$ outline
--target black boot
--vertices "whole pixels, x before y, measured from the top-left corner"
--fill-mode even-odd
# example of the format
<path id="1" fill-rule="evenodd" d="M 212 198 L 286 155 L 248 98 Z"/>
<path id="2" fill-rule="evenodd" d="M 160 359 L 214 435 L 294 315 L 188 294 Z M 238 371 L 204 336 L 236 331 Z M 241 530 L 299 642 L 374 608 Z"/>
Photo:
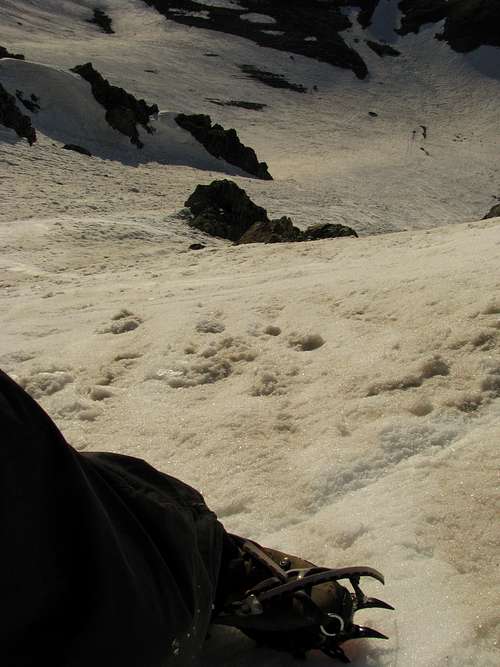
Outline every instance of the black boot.
<path id="1" fill-rule="evenodd" d="M 232 535 L 227 535 L 219 579 L 218 594 L 212 623 L 236 627 L 260 644 L 292 653 L 297 656 L 304 656 L 308 650 L 319 649 L 330 657 L 349 662 L 340 645 L 347 640 L 359 638 L 387 638 L 382 634 L 369 628 L 358 626 L 352 621 L 356 610 L 374 607 L 393 609 L 391 605 L 374 598 L 367 598 L 359 587 L 360 576 L 369 576 L 384 584 L 384 577 L 371 567 L 355 567 L 336 569 L 319 567 L 301 558 L 261 546 L 254 542 Z M 339 583 L 340 580 L 348 580 L 353 588 L 352 592 Z"/>

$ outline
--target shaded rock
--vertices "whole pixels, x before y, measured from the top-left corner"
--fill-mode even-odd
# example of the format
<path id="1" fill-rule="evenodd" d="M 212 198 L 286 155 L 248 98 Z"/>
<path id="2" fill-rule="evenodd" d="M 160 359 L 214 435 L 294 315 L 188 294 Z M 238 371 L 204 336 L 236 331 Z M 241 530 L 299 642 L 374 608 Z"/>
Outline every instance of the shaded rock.
<path id="1" fill-rule="evenodd" d="M 345 4 L 356 5 L 360 7 L 360 11 L 357 18 L 358 22 L 362 27 L 366 28 L 371 24 L 373 15 L 378 4 L 380 0 L 353 0 Z"/>
<path id="2" fill-rule="evenodd" d="M 500 204 L 495 204 L 490 210 L 483 218 L 483 219 L 487 219 L 496 217 L 500 217 Z"/>
<path id="3" fill-rule="evenodd" d="M 179 114 L 175 119 L 178 125 L 192 134 L 206 149 L 212 155 L 240 168 L 250 174 L 264 180 L 272 180 L 266 162 L 259 162 L 254 150 L 241 143 L 234 129 L 225 130 L 220 124 L 213 125 L 209 115 L 193 115 Z"/>
<path id="4" fill-rule="evenodd" d="M 198 185 L 195 190 L 185 202 L 185 206 L 190 209 L 194 217 L 188 224 L 211 235 L 229 239 L 235 242 L 256 222 L 269 220 L 265 209 L 254 204 L 243 189 L 233 182 L 228 180 L 217 180 L 208 185 Z"/>
<path id="5" fill-rule="evenodd" d="M 320 223 L 308 227 L 304 233 L 304 240 L 316 240 L 349 236 L 358 237 L 358 235 L 355 230 L 350 227 L 340 224 L 324 223 Z"/>
<path id="6" fill-rule="evenodd" d="M 204 244 L 198 243 L 194 243 L 189 246 L 189 250 L 197 251 L 200 250 L 204 249 L 206 247 Z"/>
<path id="7" fill-rule="evenodd" d="M 91 19 L 87 19 L 87 22 L 98 25 L 106 34 L 114 34 L 114 31 L 111 26 L 112 24 L 112 19 L 101 9 L 95 7 L 93 16 Z"/>
<path id="8" fill-rule="evenodd" d="M 377 0 L 336 0 L 279 0 L 247 0 L 232 7 L 200 3 L 190 0 L 142 0 L 149 6 L 153 6 L 168 19 L 182 24 L 199 28 L 218 31 L 243 37 L 265 47 L 302 55 L 343 68 L 351 69 L 358 78 L 366 78 L 367 68 L 361 56 L 345 42 L 339 33 L 351 27 L 351 21 L 341 10 L 340 5 L 356 5 L 364 8 L 367 17 L 371 17 L 372 5 Z M 239 18 L 247 13 L 256 13 L 271 16 L 274 20 L 272 31 L 263 30 L 263 25 Z"/>
<path id="9" fill-rule="evenodd" d="M 16 97 L 23 105 L 26 108 L 32 113 L 36 113 L 40 110 L 39 99 L 35 94 L 31 94 L 29 99 L 24 97 L 24 93 L 20 90 L 16 90 Z"/>
<path id="10" fill-rule="evenodd" d="M 74 144 L 66 144 L 61 148 L 68 150 L 69 150 L 85 155 L 85 156 L 92 157 L 92 153 L 87 149 L 81 146 Z"/>
<path id="11" fill-rule="evenodd" d="M 445 41 L 457 52 L 467 52 L 473 50 L 483 45 L 500 46 L 500 3 L 496 0 L 402 0 L 399 5 L 402 12 L 401 27 L 398 32 L 403 35 L 412 32 L 418 32 L 423 24 L 440 22 L 445 19 L 443 32 L 435 36 L 439 39 Z"/>
<path id="12" fill-rule="evenodd" d="M 8 51 L 5 47 L 1 46 L 0 47 L 0 59 L 5 58 L 12 58 L 21 60 L 25 60 L 25 56 L 21 54 L 15 54 Z"/>
<path id="13" fill-rule="evenodd" d="M 267 243 L 292 242 L 304 240 L 304 236 L 300 229 L 294 226 L 291 219 L 285 216 L 279 219 L 261 221 L 253 224 L 241 237 L 238 241 L 239 244 L 258 243 Z"/>
<path id="14" fill-rule="evenodd" d="M 400 51 L 397 50 L 388 44 L 379 43 L 371 40 L 365 40 L 368 47 L 378 55 L 381 57 L 389 56 L 394 57 L 401 55 Z"/>
<path id="15" fill-rule="evenodd" d="M 369 115 L 372 117 L 378 117 L 378 113 L 371 111 L 369 111 L 368 114 Z"/>
<path id="16" fill-rule="evenodd" d="M 259 81 L 270 87 L 290 90 L 301 93 L 306 93 L 307 89 L 304 85 L 289 82 L 284 75 L 278 74 L 257 68 L 251 65 L 245 64 L 239 66 L 241 71 L 247 75 L 248 77 Z"/>
<path id="17" fill-rule="evenodd" d="M 110 84 L 89 62 L 75 67 L 71 70 L 89 82 L 95 99 L 106 109 L 106 120 L 110 126 L 130 138 L 131 143 L 142 149 L 143 144 L 140 140 L 137 125 L 141 125 L 150 135 L 155 130 L 149 125 L 150 117 L 157 114 L 159 110 L 157 104 L 149 105 L 142 99 L 138 100 L 124 89 Z"/>
<path id="18" fill-rule="evenodd" d="M 22 114 L 17 105 L 16 98 L 12 95 L 0 84 L 0 124 L 6 127 L 14 130 L 19 137 L 27 139 L 30 146 L 34 144 L 37 139 L 35 130 L 32 126 L 30 118 Z"/>

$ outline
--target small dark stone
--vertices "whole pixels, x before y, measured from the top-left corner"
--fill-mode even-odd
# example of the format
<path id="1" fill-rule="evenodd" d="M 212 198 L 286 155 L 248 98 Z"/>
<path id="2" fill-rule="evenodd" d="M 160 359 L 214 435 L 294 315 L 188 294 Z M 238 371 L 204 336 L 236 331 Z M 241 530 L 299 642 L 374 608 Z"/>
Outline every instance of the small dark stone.
<path id="1" fill-rule="evenodd" d="M 149 133 L 153 133 L 154 129 L 149 125 L 150 117 L 158 113 L 159 111 L 157 104 L 149 105 L 142 99 L 138 100 L 131 94 L 119 87 L 112 85 L 89 63 L 75 67 L 71 70 L 90 83 L 94 97 L 106 110 L 106 119 L 109 125 L 130 138 L 131 143 L 142 149 L 143 143 L 139 140 L 138 123 Z"/>
<path id="2" fill-rule="evenodd" d="M 191 250 L 196 251 L 204 249 L 206 247 L 204 244 L 198 243 L 194 243 L 189 246 L 190 251 Z"/>
<path id="3" fill-rule="evenodd" d="M 37 140 L 36 132 L 31 123 L 31 119 L 27 116 L 23 115 L 16 103 L 16 98 L 12 95 L 0 84 L 0 124 L 6 127 L 14 130 L 19 137 L 26 138 L 31 147 Z"/>
<path id="4" fill-rule="evenodd" d="M 355 237 L 359 237 L 355 230 L 350 227 L 340 224 L 324 223 L 320 223 L 308 227 L 304 233 L 305 240 L 317 240 L 350 236 Z"/>
<path id="5" fill-rule="evenodd" d="M 483 219 L 487 219 L 496 217 L 500 217 L 500 204 L 495 204 L 490 210 L 483 218 Z"/>
<path id="6" fill-rule="evenodd" d="M 264 180 L 273 180 L 269 173 L 267 163 L 258 161 L 254 150 L 242 144 L 237 135 L 236 130 L 232 129 L 226 130 L 219 124 L 212 125 L 211 117 L 207 115 L 193 115 L 179 114 L 175 119 L 178 125 L 192 134 L 206 149 L 212 155 L 217 158 L 222 158 L 227 162 L 240 168 L 250 174 Z"/>
<path id="7" fill-rule="evenodd" d="M 369 115 L 372 117 L 378 117 L 378 113 L 371 111 L 369 111 L 368 114 Z"/>
<path id="8" fill-rule="evenodd" d="M 384 44 L 369 40 L 365 40 L 369 48 L 381 57 L 389 56 L 394 57 L 401 55 L 400 51 L 396 50 L 391 46 L 387 44 Z"/>
<path id="9" fill-rule="evenodd" d="M 92 157 L 92 153 L 87 149 L 81 146 L 74 144 L 66 144 L 61 148 L 68 150 L 74 151 L 89 157 Z"/>

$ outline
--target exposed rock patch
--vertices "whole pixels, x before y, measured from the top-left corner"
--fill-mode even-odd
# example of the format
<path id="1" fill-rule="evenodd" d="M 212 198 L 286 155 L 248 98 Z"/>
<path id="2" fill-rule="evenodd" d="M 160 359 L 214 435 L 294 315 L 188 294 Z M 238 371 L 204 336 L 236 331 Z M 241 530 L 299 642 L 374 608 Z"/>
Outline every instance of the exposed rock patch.
<path id="1" fill-rule="evenodd" d="M 189 225 L 210 235 L 228 239 L 239 244 L 289 242 L 314 240 L 346 236 L 357 236 L 356 232 L 350 228 L 339 224 L 323 224 L 313 225 L 304 231 L 294 226 L 292 220 L 288 217 L 271 220 L 265 209 L 254 204 L 243 189 L 230 180 L 219 180 L 207 185 L 199 185 L 184 204 L 193 215 Z"/>
<path id="2" fill-rule="evenodd" d="M 500 217 L 500 204 L 495 204 L 490 210 L 484 217 L 483 219 L 487 219 L 496 217 Z"/>
<path id="3" fill-rule="evenodd" d="M 257 80 L 270 87 L 290 90 L 296 92 L 303 93 L 307 92 L 307 88 L 302 85 L 289 82 L 284 75 L 278 74 L 257 68 L 252 65 L 244 64 L 240 66 L 240 70 L 250 78 Z"/>
<path id="4" fill-rule="evenodd" d="M 228 106 L 242 108 L 248 110 L 252 110 L 261 111 L 269 105 L 262 103 L 257 103 L 245 101 L 235 100 L 228 100 L 226 101 L 214 98 L 206 98 L 210 103 L 220 106 Z"/>
<path id="5" fill-rule="evenodd" d="M 370 21 L 374 0 L 361 0 L 345 3 L 320 0 L 296 0 L 292 3 L 272 0 L 246 0 L 232 8 L 225 6 L 210 5 L 192 0 L 143 0 L 147 4 L 154 7 L 168 19 L 185 25 L 228 33 L 249 39 L 262 46 L 305 56 L 353 71 L 358 78 L 366 78 L 367 68 L 361 56 L 345 42 L 339 33 L 351 27 L 352 23 L 342 12 L 339 4 L 359 5 L 364 11 L 366 20 Z M 262 22 L 254 22 L 243 18 L 255 13 L 273 20 L 272 30 L 264 30 Z"/>
<path id="6" fill-rule="evenodd" d="M 0 84 L 0 124 L 6 127 L 14 130 L 19 137 L 27 139 L 30 147 L 37 141 L 36 132 L 31 123 L 31 119 L 23 114 L 19 109 L 16 102 L 16 98 L 12 95 Z"/>
<path id="7" fill-rule="evenodd" d="M 33 113 L 37 113 L 40 109 L 39 99 L 35 94 L 31 94 L 29 98 L 25 98 L 22 90 L 16 90 L 16 97 L 23 105 L 28 110 Z"/>
<path id="8" fill-rule="evenodd" d="M 235 129 L 226 130 L 219 124 L 213 124 L 209 115 L 192 115 L 180 114 L 175 118 L 178 125 L 192 134 L 206 149 L 212 155 L 217 158 L 221 158 L 231 164 L 239 167 L 248 173 L 264 180 L 272 180 L 266 162 L 259 162 L 254 150 L 242 144 L 239 139 Z"/>
<path id="9" fill-rule="evenodd" d="M 341 224 L 323 223 L 319 223 L 308 227 L 306 231 L 304 232 L 305 240 L 316 240 L 349 236 L 358 237 L 358 234 L 350 227 Z"/>
<path id="10" fill-rule="evenodd" d="M 137 125 L 141 125 L 150 135 L 155 131 L 149 124 L 150 117 L 158 113 L 159 111 L 157 104 L 149 105 L 142 99 L 138 100 L 124 89 L 110 84 L 90 63 L 73 67 L 72 71 L 80 76 L 90 83 L 94 97 L 106 110 L 106 120 L 110 126 L 130 138 L 131 143 L 142 149 L 143 144 L 140 140 Z"/>
<path id="11" fill-rule="evenodd" d="M 366 40 L 366 43 L 369 48 L 381 57 L 389 56 L 394 57 L 401 55 L 400 52 L 388 44 L 381 43 L 370 40 Z"/>
<path id="12" fill-rule="evenodd" d="M 103 10 L 99 8 L 95 8 L 94 13 L 92 18 L 87 20 L 88 24 L 89 23 L 95 24 L 101 28 L 104 33 L 109 34 L 114 34 L 114 30 L 112 28 L 112 20 Z"/>
<path id="13" fill-rule="evenodd" d="M 92 157 L 92 153 L 87 149 L 81 146 L 74 144 L 65 144 L 62 148 L 64 149 L 73 151 L 89 157 Z"/>
<path id="14" fill-rule="evenodd" d="M 254 204 L 243 190 L 233 182 L 228 180 L 213 181 L 210 185 L 198 185 L 195 190 L 187 200 L 184 205 L 189 208 L 194 217 L 188 224 L 211 235 L 229 239 L 235 242 L 256 222 L 268 220 L 266 210 Z"/>
<path id="15" fill-rule="evenodd" d="M 25 60 L 25 56 L 22 54 L 15 54 L 8 51 L 5 47 L 1 46 L 0 47 L 0 59 L 5 58 L 12 58 L 21 60 Z"/>

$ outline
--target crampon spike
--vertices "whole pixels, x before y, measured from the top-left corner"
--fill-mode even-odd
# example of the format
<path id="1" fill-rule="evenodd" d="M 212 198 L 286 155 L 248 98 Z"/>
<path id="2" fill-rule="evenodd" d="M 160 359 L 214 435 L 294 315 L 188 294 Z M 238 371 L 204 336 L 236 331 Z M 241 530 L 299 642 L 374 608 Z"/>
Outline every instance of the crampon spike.
<path id="1" fill-rule="evenodd" d="M 388 639 L 387 636 L 371 628 L 367 627 L 360 626 L 354 625 L 352 630 L 349 634 L 349 639 L 375 638 L 380 639 Z"/>
<path id="2" fill-rule="evenodd" d="M 392 605 L 376 598 L 367 598 L 357 603 L 357 610 L 371 608 L 379 608 L 391 610 L 396 609 Z"/>

